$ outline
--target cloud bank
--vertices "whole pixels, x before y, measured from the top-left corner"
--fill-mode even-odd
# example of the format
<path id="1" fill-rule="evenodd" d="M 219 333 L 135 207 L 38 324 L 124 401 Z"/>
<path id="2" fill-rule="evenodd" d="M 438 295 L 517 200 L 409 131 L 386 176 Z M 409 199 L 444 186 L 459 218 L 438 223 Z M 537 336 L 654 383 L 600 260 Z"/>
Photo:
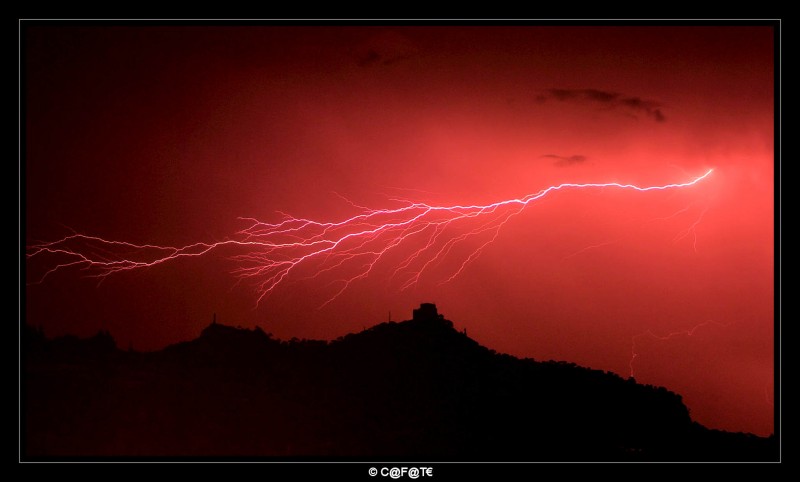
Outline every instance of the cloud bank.
<path id="1" fill-rule="evenodd" d="M 666 118 L 661 109 L 663 107 L 661 103 L 653 100 L 649 100 L 634 96 L 628 96 L 620 93 L 595 89 L 554 89 L 546 89 L 542 94 L 537 96 L 537 101 L 542 102 L 552 101 L 594 104 L 609 109 L 617 109 L 638 118 L 639 115 L 644 115 L 658 122 L 664 122 Z"/>

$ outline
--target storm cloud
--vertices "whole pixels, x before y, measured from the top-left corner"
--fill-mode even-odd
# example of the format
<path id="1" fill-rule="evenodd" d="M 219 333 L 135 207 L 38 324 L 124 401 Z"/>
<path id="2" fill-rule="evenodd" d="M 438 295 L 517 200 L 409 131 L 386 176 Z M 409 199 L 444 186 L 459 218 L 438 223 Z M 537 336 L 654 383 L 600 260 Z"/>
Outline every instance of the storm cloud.
<path id="1" fill-rule="evenodd" d="M 546 154 L 539 157 L 546 158 L 555 159 L 554 164 L 558 166 L 566 166 L 584 163 L 588 159 L 585 155 L 580 155 L 562 156 L 554 154 Z"/>
<path id="2" fill-rule="evenodd" d="M 382 32 L 367 39 L 358 49 L 356 53 L 356 62 L 359 67 L 369 67 L 392 64 L 409 59 L 417 54 L 418 50 L 414 43 L 406 36 L 398 32 L 389 30 Z"/>
<path id="3" fill-rule="evenodd" d="M 663 106 L 660 102 L 645 99 L 635 96 L 628 96 L 617 92 L 594 89 L 554 89 L 544 90 L 536 99 L 540 102 L 554 101 L 593 104 L 609 109 L 617 109 L 638 118 L 638 115 L 644 115 L 658 122 L 664 122 L 666 118 L 661 110 Z"/>

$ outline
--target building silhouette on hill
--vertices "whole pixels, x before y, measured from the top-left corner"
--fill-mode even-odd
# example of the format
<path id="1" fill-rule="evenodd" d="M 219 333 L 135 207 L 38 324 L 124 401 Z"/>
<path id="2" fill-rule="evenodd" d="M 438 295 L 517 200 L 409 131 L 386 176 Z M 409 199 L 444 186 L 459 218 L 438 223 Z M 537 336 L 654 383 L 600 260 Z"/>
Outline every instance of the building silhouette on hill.
<path id="1" fill-rule="evenodd" d="M 419 308 L 413 310 L 413 321 L 431 321 L 442 320 L 444 319 L 443 315 L 439 314 L 436 305 L 433 303 L 421 303 Z"/>

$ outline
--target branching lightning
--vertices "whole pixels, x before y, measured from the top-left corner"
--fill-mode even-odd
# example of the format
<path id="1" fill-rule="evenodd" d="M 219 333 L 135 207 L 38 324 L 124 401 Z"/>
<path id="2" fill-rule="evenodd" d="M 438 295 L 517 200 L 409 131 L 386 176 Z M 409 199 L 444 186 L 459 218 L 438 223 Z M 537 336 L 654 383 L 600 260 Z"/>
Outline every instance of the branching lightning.
<path id="1" fill-rule="evenodd" d="M 643 337 L 648 337 L 655 340 L 662 341 L 666 341 L 678 337 L 690 337 L 694 335 L 698 329 L 711 325 L 714 325 L 727 328 L 728 325 L 714 321 L 707 321 L 696 325 L 690 329 L 671 332 L 665 335 L 658 335 L 649 330 L 643 333 L 635 335 L 631 338 L 631 357 L 629 362 L 630 372 L 630 377 L 635 377 L 634 363 L 639 354 L 637 351 L 637 340 Z"/>
<path id="2" fill-rule="evenodd" d="M 614 240 L 605 242 L 586 246 L 562 258 L 562 261 L 565 261 L 581 254 L 587 251 L 604 247 L 612 245 L 619 241 L 619 238 Z"/>
<path id="3" fill-rule="evenodd" d="M 398 253 L 400 259 L 391 275 L 400 279 L 403 290 L 419 282 L 421 275 L 465 245 L 468 253 L 443 283 L 456 278 L 498 237 L 503 226 L 532 203 L 556 191 L 567 190 L 611 188 L 644 192 L 688 188 L 707 178 L 714 171 L 710 169 L 702 175 L 686 182 L 649 186 L 615 183 L 566 183 L 552 186 L 522 197 L 481 205 L 434 205 L 402 199 L 391 199 L 401 207 L 382 209 L 372 209 L 350 203 L 359 213 L 340 221 L 317 221 L 280 213 L 284 219 L 269 224 L 252 218 L 240 218 L 250 225 L 227 239 L 215 242 L 197 242 L 183 246 L 166 246 L 133 243 L 74 233 L 55 241 L 32 244 L 27 247 L 27 259 L 41 258 L 51 263 L 38 282 L 57 271 L 71 268 L 82 271 L 87 276 L 103 279 L 113 274 L 156 266 L 181 259 L 199 258 L 231 248 L 238 252 L 229 257 L 237 263 L 232 273 L 242 280 L 253 280 L 257 288 L 257 304 L 293 275 L 302 280 L 298 272 L 312 273 L 305 278 L 314 278 L 324 273 L 339 273 L 338 288 L 326 304 L 336 298 L 354 282 L 369 276 L 375 266 L 390 254 Z"/>
<path id="4" fill-rule="evenodd" d="M 693 237 L 693 248 L 696 254 L 697 252 L 697 234 L 696 229 L 702 220 L 704 216 L 708 210 L 707 206 L 700 214 L 696 220 L 687 228 L 682 232 L 677 235 L 673 240 L 673 242 L 677 242 L 691 234 Z"/>

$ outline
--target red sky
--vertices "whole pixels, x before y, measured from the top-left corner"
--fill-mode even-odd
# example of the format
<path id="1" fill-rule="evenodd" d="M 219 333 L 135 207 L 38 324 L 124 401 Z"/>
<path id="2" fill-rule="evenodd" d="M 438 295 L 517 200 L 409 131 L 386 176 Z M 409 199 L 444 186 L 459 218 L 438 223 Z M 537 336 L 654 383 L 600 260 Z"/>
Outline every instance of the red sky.
<path id="1" fill-rule="evenodd" d="M 24 29 L 25 212 L 27 243 L 56 240 L 73 230 L 103 238 L 144 244 L 177 245 L 223 240 L 246 226 L 238 217 L 280 222 L 278 211 L 322 221 L 339 221 L 357 212 L 336 193 L 367 207 L 398 207 L 387 198 L 402 197 L 434 204 L 482 204 L 519 197 L 562 182 L 618 182 L 651 185 L 685 182 L 714 167 L 712 176 L 690 188 L 646 193 L 608 189 L 560 191 L 532 204 L 505 225 L 494 242 L 454 280 L 441 284 L 484 239 L 467 242 L 405 291 L 390 275 L 399 259 L 389 258 L 322 309 L 317 308 L 339 290 L 333 274 L 306 281 L 292 275 L 257 306 L 255 286 L 232 277 L 234 251 L 225 251 L 107 277 L 99 284 L 76 270 L 61 270 L 26 288 L 27 319 L 52 335 L 110 330 L 122 348 L 153 349 L 195 337 L 216 312 L 220 322 L 249 327 L 258 325 L 282 338 L 334 338 L 392 318 L 405 320 L 419 302 L 434 301 L 445 316 L 486 346 L 519 356 L 564 360 L 628 376 L 634 339 L 636 380 L 663 386 L 682 394 L 694 418 L 709 427 L 766 434 L 773 432 L 774 222 L 774 82 L 773 31 L 767 27 L 154 27 L 61 27 L 42 25 Z M 52 265 L 41 259 L 28 262 L 29 276 L 39 276 Z"/>

